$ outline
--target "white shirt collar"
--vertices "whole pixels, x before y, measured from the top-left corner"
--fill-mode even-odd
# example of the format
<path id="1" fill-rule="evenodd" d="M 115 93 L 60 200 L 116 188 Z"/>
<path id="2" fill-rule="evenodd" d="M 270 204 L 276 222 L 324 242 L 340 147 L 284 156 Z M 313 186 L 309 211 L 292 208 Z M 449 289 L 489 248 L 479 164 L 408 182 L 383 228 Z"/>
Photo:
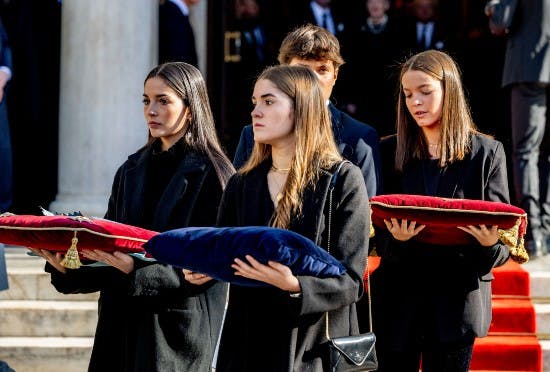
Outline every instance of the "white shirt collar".
<path id="1" fill-rule="evenodd" d="M 188 16 L 189 14 L 189 9 L 187 5 L 185 4 L 183 0 L 168 0 L 177 6 L 183 14 L 183 15 Z"/>

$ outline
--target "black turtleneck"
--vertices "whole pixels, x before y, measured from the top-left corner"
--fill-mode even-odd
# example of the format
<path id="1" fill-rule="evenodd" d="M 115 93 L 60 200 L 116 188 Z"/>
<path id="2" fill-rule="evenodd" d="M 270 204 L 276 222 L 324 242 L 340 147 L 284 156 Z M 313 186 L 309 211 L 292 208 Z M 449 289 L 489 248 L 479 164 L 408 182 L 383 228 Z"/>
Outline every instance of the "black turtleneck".
<path id="1" fill-rule="evenodd" d="M 173 177 L 178 167 L 188 151 L 185 141 L 182 139 L 165 151 L 161 150 L 161 141 L 157 140 L 151 146 L 151 154 L 148 165 L 145 185 L 144 211 L 145 221 L 148 228 L 152 228 L 155 212 L 160 199 Z"/>

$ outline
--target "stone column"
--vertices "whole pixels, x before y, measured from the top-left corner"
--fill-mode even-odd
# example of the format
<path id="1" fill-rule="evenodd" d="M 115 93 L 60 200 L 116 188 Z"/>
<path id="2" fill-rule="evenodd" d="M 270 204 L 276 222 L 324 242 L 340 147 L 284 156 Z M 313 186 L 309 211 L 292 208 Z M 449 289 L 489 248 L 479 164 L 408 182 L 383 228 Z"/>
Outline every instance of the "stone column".
<path id="1" fill-rule="evenodd" d="M 192 26 L 195 37 L 195 41 L 198 59 L 198 66 L 204 77 L 206 77 L 207 65 L 207 48 L 208 26 L 208 0 L 203 0 L 190 8 L 190 14 L 189 18 Z"/>
<path id="2" fill-rule="evenodd" d="M 55 201 L 49 206 L 52 211 L 64 212 L 78 210 L 90 216 L 103 216 L 106 210 L 114 175 L 117 169 L 126 159 L 128 155 L 134 152 L 146 142 L 148 131 L 142 112 L 143 81 L 148 71 L 156 64 L 158 51 L 158 0 L 63 0 L 62 9 L 59 154 L 59 168 L 58 193 Z"/>

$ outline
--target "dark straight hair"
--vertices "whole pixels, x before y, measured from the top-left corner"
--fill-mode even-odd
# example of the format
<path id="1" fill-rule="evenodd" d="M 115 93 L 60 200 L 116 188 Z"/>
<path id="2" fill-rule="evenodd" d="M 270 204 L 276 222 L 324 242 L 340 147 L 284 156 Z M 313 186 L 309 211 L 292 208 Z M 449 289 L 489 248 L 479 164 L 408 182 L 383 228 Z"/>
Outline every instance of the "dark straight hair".
<path id="1" fill-rule="evenodd" d="M 163 80 L 183 101 L 190 111 L 190 115 L 184 139 L 187 145 L 194 150 L 206 154 L 213 164 L 221 184 L 224 188 L 228 179 L 235 171 L 231 162 L 223 151 L 217 135 L 205 82 L 199 70 L 192 65 L 182 62 L 169 62 L 157 66 L 150 71 L 146 78 L 144 83 L 150 79 L 157 77 Z M 154 139 L 149 135 L 149 145 Z"/>

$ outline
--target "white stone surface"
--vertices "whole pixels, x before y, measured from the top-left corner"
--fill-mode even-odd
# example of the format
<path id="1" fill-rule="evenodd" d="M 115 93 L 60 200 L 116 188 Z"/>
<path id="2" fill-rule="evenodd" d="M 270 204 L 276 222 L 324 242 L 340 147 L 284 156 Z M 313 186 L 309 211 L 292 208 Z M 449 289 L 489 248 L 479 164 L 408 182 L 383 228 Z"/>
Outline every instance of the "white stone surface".
<path id="1" fill-rule="evenodd" d="M 530 272 L 531 286 L 531 294 L 532 298 L 537 299 L 542 299 L 546 298 L 550 299 L 550 271 L 536 271 Z"/>
<path id="2" fill-rule="evenodd" d="M 20 300 L 16 301 L 8 300 L 2 300 L 0 304 L 0 337 L 53 337 L 57 336 L 66 337 L 91 337 L 94 335 L 97 322 L 97 302 L 93 301 L 26 301 Z"/>
<path id="3" fill-rule="evenodd" d="M 546 338 L 550 334 L 550 303 L 543 303 L 545 304 L 538 303 L 534 304 L 536 314 L 537 334 L 545 335 Z"/>
<path id="4" fill-rule="evenodd" d="M 207 38 L 208 28 L 208 0 L 203 0 L 191 7 L 189 19 L 193 29 L 197 53 L 199 68 L 206 78 L 207 64 L 207 46 L 208 42 Z"/>
<path id="5" fill-rule="evenodd" d="M 55 201 L 49 206 L 50 210 L 64 212 L 78 210 L 90 216 L 102 216 L 106 209 L 112 181 L 116 170 L 123 161 L 147 141 L 147 129 L 142 111 L 143 80 L 150 69 L 156 64 L 158 51 L 158 0 L 96 0 L 92 1 L 63 0 L 62 12 L 60 107 L 59 152 L 59 170 L 58 193 Z"/>
<path id="6" fill-rule="evenodd" d="M 35 337 L 13 337 L 5 338 L 0 338 L 0 355 L 12 368 L 18 372 L 86 372 L 94 339 L 90 337 L 45 337 L 41 338 Z"/>
<path id="7" fill-rule="evenodd" d="M 541 348 L 542 346 L 543 356 L 543 371 L 550 371 L 550 340 L 540 340 Z"/>

